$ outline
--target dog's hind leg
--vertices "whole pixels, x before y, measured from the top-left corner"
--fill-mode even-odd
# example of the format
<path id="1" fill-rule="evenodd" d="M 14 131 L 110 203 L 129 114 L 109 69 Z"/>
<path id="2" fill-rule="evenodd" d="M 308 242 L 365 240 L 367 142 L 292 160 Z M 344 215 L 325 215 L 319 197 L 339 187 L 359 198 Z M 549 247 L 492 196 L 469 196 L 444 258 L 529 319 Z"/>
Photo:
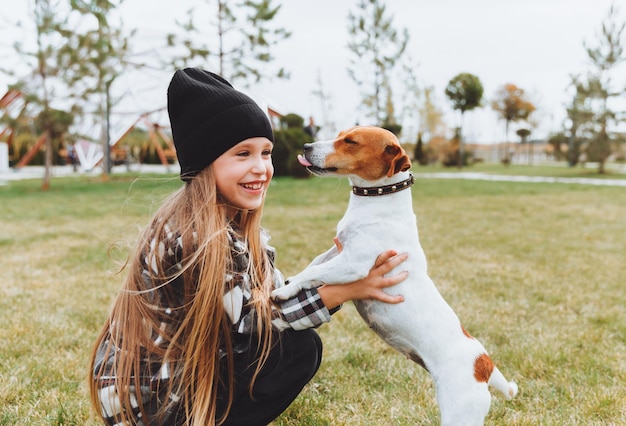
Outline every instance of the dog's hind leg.
<path id="1" fill-rule="evenodd" d="M 473 382 L 469 388 L 465 382 L 465 384 L 455 380 L 446 387 L 437 382 L 437 398 L 441 416 L 441 426 L 483 426 L 491 404 L 491 396 L 486 383 Z"/>

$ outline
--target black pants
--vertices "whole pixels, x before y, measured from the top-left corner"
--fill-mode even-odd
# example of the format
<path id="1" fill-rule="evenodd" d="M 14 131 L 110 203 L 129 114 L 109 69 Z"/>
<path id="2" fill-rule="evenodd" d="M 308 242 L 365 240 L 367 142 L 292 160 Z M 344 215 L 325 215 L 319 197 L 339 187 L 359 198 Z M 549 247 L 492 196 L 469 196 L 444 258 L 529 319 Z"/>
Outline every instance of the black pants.
<path id="1" fill-rule="evenodd" d="M 251 399 L 249 389 L 249 385 L 255 370 L 257 357 L 253 349 L 248 353 L 235 355 L 235 377 L 233 403 L 225 424 L 229 426 L 243 425 L 247 426 L 266 425 L 279 416 L 293 401 L 316 373 L 321 363 L 322 351 L 322 341 L 314 330 L 295 331 L 287 330 L 280 334 L 280 340 L 276 342 L 265 364 L 256 379 Z M 221 398 L 218 402 L 218 415 L 224 412 L 226 401 Z"/>

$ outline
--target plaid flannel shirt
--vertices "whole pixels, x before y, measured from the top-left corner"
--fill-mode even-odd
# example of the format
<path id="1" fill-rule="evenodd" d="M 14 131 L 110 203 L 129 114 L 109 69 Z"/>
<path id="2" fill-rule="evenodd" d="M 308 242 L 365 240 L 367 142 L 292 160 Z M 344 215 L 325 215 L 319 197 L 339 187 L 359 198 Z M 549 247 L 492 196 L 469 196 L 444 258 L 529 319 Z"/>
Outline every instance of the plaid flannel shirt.
<path id="1" fill-rule="evenodd" d="M 184 302 L 182 275 L 172 280 L 153 278 L 159 275 L 157 264 L 167 265 L 168 273 L 182 269 L 182 240 L 176 232 L 166 225 L 166 238 L 162 241 L 152 240 L 150 253 L 155 253 L 160 259 L 144 256 L 142 260 L 142 274 L 147 291 L 152 289 L 144 294 L 162 319 L 160 328 L 173 334 L 182 320 L 182 306 Z M 249 261 L 247 247 L 231 228 L 228 233 L 231 250 L 231 267 L 225 276 L 224 294 L 223 301 L 225 310 L 232 324 L 231 337 L 234 353 L 243 353 L 249 349 L 250 335 L 255 332 L 255 313 L 249 304 L 251 297 L 251 280 L 247 272 Z M 297 330 L 317 327 L 323 323 L 330 321 L 331 314 L 337 310 L 329 311 L 323 303 L 317 290 L 313 288 L 299 293 L 296 297 L 273 306 L 273 317 L 272 324 L 275 330 L 280 331 L 290 328 Z M 178 395 L 170 395 L 169 401 L 163 401 L 161 396 L 156 395 L 157 390 L 166 388 L 163 384 L 177 376 L 180 367 L 166 360 L 158 359 L 146 351 L 142 354 L 141 393 L 144 406 L 155 412 L 158 404 L 168 404 L 167 412 L 174 413 L 178 404 Z M 94 375 L 104 365 L 106 374 L 100 378 L 99 393 L 103 414 L 108 424 L 115 425 L 121 409 L 119 398 L 115 385 L 115 357 L 123 355 L 117 350 L 109 351 L 107 356 L 105 349 L 109 342 L 103 341 L 96 356 Z M 275 249 L 269 245 L 269 235 L 263 231 L 262 240 L 274 265 Z M 285 286 L 284 278 L 278 269 L 274 268 L 274 284 L 276 288 Z M 153 340 L 156 345 L 166 347 L 169 342 L 165 341 L 158 332 L 153 331 Z M 132 415 L 138 425 L 142 425 L 139 409 L 137 405 Z M 220 348 L 220 356 L 225 356 L 225 348 Z M 137 398 L 130 398 L 135 406 Z M 132 387 L 133 393 L 138 391 Z"/>

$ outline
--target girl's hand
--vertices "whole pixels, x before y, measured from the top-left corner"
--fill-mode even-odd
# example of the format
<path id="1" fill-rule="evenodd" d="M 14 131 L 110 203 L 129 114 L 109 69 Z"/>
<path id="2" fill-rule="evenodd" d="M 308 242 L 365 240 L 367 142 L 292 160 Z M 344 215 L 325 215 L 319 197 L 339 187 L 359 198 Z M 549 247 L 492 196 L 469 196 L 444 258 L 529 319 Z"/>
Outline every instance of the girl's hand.
<path id="1" fill-rule="evenodd" d="M 387 250 L 378 256 L 373 266 L 370 270 L 367 277 L 351 283 L 339 285 L 325 285 L 318 288 L 318 291 L 323 302 L 328 309 L 332 309 L 349 300 L 375 299 L 382 302 L 395 304 L 404 301 L 403 295 L 390 295 L 384 292 L 383 289 L 395 285 L 404 280 L 408 276 L 408 272 L 404 271 L 389 277 L 383 276 L 408 258 L 407 253 L 399 254 L 393 250 Z"/>

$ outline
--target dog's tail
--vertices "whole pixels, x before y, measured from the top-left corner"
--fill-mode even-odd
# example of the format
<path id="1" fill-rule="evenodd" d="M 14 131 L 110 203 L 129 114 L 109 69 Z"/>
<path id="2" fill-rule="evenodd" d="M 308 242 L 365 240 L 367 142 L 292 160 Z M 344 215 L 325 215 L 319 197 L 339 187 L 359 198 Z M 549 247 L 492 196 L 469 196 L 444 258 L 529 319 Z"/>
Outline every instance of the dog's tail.
<path id="1" fill-rule="evenodd" d="M 499 391 L 504 395 L 507 400 L 509 400 L 516 396 L 518 392 L 518 387 L 516 383 L 512 381 L 509 382 L 499 370 L 496 366 L 494 368 L 488 382 L 488 385 Z"/>

